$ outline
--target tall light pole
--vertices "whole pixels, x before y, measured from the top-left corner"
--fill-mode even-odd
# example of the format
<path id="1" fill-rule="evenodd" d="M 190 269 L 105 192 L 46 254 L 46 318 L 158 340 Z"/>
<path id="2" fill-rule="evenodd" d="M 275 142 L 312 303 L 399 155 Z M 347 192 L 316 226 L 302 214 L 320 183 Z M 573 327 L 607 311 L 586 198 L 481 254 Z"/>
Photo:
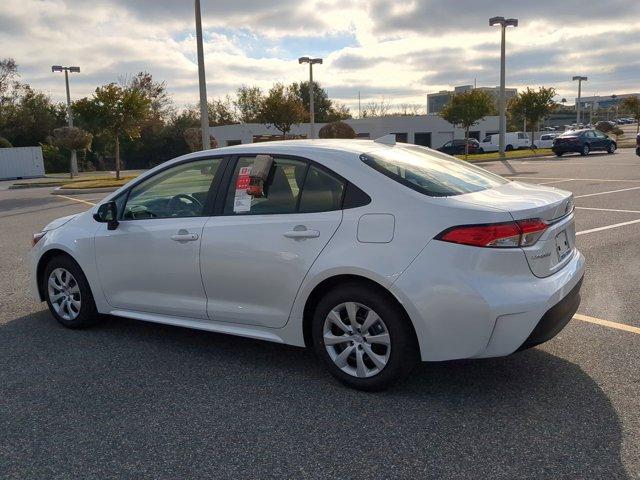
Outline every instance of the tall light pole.
<path id="1" fill-rule="evenodd" d="M 578 95 L 576 105 L 576 128 L 579 128 L 581 117 L 581 85 L 582 81 L 586 81 L 589 79 L 585 76 L 573 76 L 572 81 L 578 81 Z"/>
<path id="2" fill-rule="evenodd" d="M 80 67 L 76 66 L 67 66 L 55 65 L 51 67 L 52 72 L 60 72 L 64 71 L 65 77 L 66 92 L 67 106 L 68 126 L 73 128 L 73 116 L 71 106 L 69 83 L 68 76 L 69 72 L 74 73 L 80 73 Z M 78 170 L 76 152 L 75 150 L 71 150 L 70 171 L 70 177 L 73 178 L 73 176 L 78 174 Z"/>
<path id="3" fill-rule="evenodd" d="M 203 48 L 202 29 L 201 15 L 200 0 L 195 0 L 195 17 L 196 27 L 197 49 L 198 72 L 199 78 L 200 107 L 201 121 L 201 130 L 203 150 L 206 150 L 210 148 L 210 143 L 209 126 L 206 89 L 206 83 Z"/>
<path id="4" fill-rule="evenodd" d="M 299 64 L 308 63 L 309 65 L 309 110 L 310 116 L 309 135 L 310 140 L 315 138 L 315 125 L 314 102 L 314 95 L 313 72 L 313 64 L 320 64 L 324 63 L 322 58 L 299 57 Z"/>
<path id="5" fill-rule="evenodd" d="M 500 79 L 499 106 L 499 155 L 502 160 L 505 156 L 506 111 L 505 88 L 505 50 L 506 28 L 509 26 L 518 27 L 518 20 L 513 18 L 507 19 L 503 17 L 493 17 L 489 19 L 489 26 L 500 25 L 501 27 L 501 56 Z"/>

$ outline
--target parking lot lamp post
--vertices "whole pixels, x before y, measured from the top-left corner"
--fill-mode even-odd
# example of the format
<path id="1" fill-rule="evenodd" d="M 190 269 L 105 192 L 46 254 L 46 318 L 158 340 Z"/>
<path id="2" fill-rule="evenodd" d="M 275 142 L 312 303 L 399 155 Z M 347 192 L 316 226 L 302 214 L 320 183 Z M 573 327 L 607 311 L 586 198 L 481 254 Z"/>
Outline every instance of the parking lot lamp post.
<path id="1" fill-rule="evenodd" d="M 198 70 L 199 80 L 200 107 L 201 123 L 202 150 L 206 150 L 210 148 L 209 124 L 207 103 L 206 82 L 203 47 L 200 0 L 195 0 L 195 15 L 196 29 L 197 51 Z"/>
<path id="2" fill-rule="evenodd" d="M 489 26 L 500 25 L 501 27 L 501 56 L 500 79 L 499 106 L 499 154 L 501 159 L 504 159 L 505 153 L 506 112 L 505 87 L 505 49 L 506 27 L 511 26 L 518 27 L 518 19 L 506 19 L 503 17 L 493 17 L 489 19 Z"/>
<path id="3" fill-rule="evenodd" d="M 80 73 L 80 67 L 74 66 L 65 66 L 55 65 L 51 67 L 52 72 L 60 72 L 64 71 L 65 77 L 66 92 L 67 106 L 68 126 L 73 128 L 73 116 L 71 106 L 69 83 L 68 76 L 69 72 L 74 73 Z M 75 150 L 71 150 L 70 173 L 71 178 L 78 174 L 78 170 L 76 152 Z"/>
<path id="4" fill-rule="evenodd" d="M 309 112 L 310 116 L 309 131 L 309 138 L 314 140 L 315 136 L 315 125 L 314 102 L 314 96 L 313 73 L 313 64 L 320 64 L 324 63 L 322 58 L 299 57 L 299 64 L 308 63 L 309 65 Z"/>
<path id="5" fill-rule="evenodd" d="M 576 128 L 580 128 L 581 112 L 581 85 L 582 81 L 586 81 L 589 79 L 585 76 L 573 76 L 572 81 L 578 81 L 578 95 L 576 105 Z"/>

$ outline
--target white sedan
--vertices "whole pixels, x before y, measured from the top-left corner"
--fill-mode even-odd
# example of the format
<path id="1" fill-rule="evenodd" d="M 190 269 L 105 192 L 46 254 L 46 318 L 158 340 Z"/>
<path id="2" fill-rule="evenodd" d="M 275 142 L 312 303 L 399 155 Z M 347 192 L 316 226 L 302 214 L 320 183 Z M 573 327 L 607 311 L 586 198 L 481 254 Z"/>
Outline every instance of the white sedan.
<path id="1" fill-rule="evenodd" d="M 190 154 L 155 167 L 107 197 L 101 204 L 84 213 L 56 220 L 35 235 L 32 253 L 33 289 L 39 300 L 46 301 L 53 316 L 66 327 L 79 328 L 93 324 L 105 314 L 249 337 L 292 345 L 313 347 L 333 376 L 351 387 L 368 390 L 382 389 L 409 375 L 416 362 L 502 356 L 547 341 L 558 333 L 573 316 L 580 301 L 579 291 L 584 271 L 584 258 L 576 248 L 572 194 L 555 188 L 513 182 L 434 150 L 383 140 L 301 140 L 234 146 Z"/>

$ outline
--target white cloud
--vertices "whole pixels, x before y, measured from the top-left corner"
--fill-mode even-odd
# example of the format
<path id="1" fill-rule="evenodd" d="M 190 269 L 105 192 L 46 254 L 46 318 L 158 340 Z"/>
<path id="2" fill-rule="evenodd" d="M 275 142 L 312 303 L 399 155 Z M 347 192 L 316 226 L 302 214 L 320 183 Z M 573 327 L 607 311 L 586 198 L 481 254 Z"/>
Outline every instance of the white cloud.
<path id="1" fill-rule="evenodd" d="M 589 75 L 585 94 L 636 91 L 640 65 L 640 26 L 634 20 L 640 12 L 640 4 L 633 0 L 615 0 L 603 6 L 595 6 L 587 16 L 581 1 L 567 0 L 558 4 L 546 0 L 502 6 L 503 2 L 445 2 L 406 2 L 343 0 L 272 0 L 237 0 L 233 2 L 202 0 L 208 91 L 211 97 L 231 93 L 240 84 L 256 84 L 266 89 L 275 81 L 291 82 L 306 79 L 307 70 L 297 64 L 296 57 L 303 54 L 322 55 L 326 62 L 315 69 L 315 75 L 331 95 L 354 107 L 358 90 L 365 100 L 385 98 L 396 103 L 425 103 L 425 94 L 460 83 L 498 84 L 498 30 L 488 26 L 488 17 L 497 14 L 518 16 L 521 26 L 508 30 L 508 81 L 511 86 L 555 86 L 560 95 L 572 100 L 575 88 L 570 79 L 573 74 Z M 98 0 L 91 2 L 76 0 L 4 0 L 0 8 L 0 43 L 4 46 L 2 55 L 13 56 L 21 67 L 22 80 L 50 93 L 56 100 L 64 99 L 64 83 L 60 75 L 50 73 L 51 64 L 80 64 L 83 73 L 72 76 L 72 94 L 76 98 L 90 94 L 96 86 L 145 70 L 166 83 L 178 106 L 197 102 L 198 94 L 192 2 L 161 0 Z"/>

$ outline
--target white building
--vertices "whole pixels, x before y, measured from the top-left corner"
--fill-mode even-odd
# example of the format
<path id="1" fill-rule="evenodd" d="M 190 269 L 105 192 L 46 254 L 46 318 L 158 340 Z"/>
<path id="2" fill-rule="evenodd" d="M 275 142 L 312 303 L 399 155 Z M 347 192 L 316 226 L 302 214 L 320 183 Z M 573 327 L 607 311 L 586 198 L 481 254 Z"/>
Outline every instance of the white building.
<path id="1" fill-rule="evenodd" d="M 355 130 L 357 137 L 374 139 L 387 134 L 396 134 L 397 141 L 411 143 L 436 148 L 453 139 L 464 139 L 464 130 L 449 123 L 438 116 L 430 115 L 417 115 L 415 116 L 395 116 L 344 120 Z M 210 127 L 210 133 L 217 141 L 219 147 L 263 141 L 268 137 L 277 136 L 281 133 L 275 129 L 264 124 L 236 124 Z M 482 120 L 470 129 L 470 136 L 480 140 L 489 134 L 498 133 L 498 116 L 490 116 Z M 306 137 L 309 131 L 309 123 L 303 123 L 292 126 L 290 135 Z M 326 124 L 316 122 L 316 134 Z"/>
<path id="2" fill-rule="evenodd" d="M 0 148 L 0 180 L 44 177 L 45 173 L 43 162 L 42 147 L 28 147 Z"/>

